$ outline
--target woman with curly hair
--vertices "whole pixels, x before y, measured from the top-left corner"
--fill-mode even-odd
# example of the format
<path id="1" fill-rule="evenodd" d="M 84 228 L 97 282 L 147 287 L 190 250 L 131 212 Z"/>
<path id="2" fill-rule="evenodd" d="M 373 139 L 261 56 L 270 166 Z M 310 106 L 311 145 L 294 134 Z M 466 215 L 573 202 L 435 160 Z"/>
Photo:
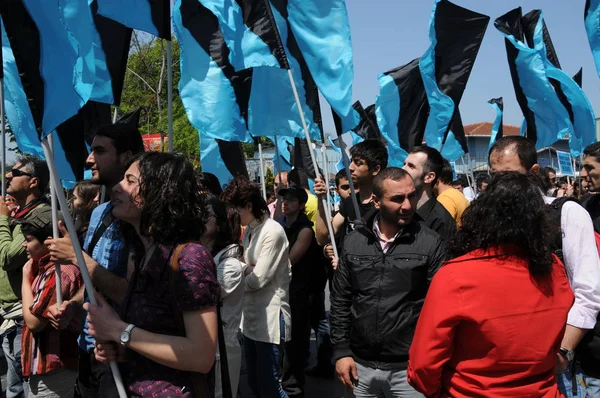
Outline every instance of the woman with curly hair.
<path id="1" fill-rule="evenodd" d="M 561 228 L 552 222 L 534 177 L 515 173 L 502 173 L 494 176 L 485 192 L 472 202 L 463 215 L 461 228 L 450 242 L 449 251 L 458 258 L 446 263 L 433 278 L 420 315 L 409 354 L 408 380 L 411 385 L 426 396 L 447 397 L 512 396 L 560 397 L 555 375 L 555 364 L 564 332 L 568 312 L 574 300 L 564 267 L 549 247 L 550 237 L 554 228 Z"/>
<path id="2" fill-rule="evenodd" d="M 280 384 L 280 356 L 283 342 L 290 340 L 291 322 L 289 300 L 289 286 L 291 274 L 291 266 L 288 254 L 288 243 L 284 229 L 280 224 L 270 218 L 267 204 L 261 195 L 260 188 L 243 177 L 237 177 L 227 186 L 222 194 L 221 199 L 236 207 L 239 213 L 241 224 L 246 227 L 243 240 L 245 267 L 245 291 L 243 309 L 242 331 L 244 338 L 244 350 L 249 383 L 254 395 L 260 398 L 288 398 Z"/>
<path id="3" fill-rule="evenodd" d="M 205 208 L 192 165 L 181 155 L 147 152 L 133 159 L 122 181 L 113 188 L 111 199 L 114 205 L 113 215 L 131 226 L 140 242 L 137 246 L 129 289 L 119 315 L 97 294 L 100 307 L 86 303 L 90 333 L 96 340 L 96 358 L 104 363 L 117 357 L 125 360 L 120 367 L 130 397 L 198 397 L 211 396 L 214 392 L 214 365 L 217 342 L 217 309 L 220 293 L 215 264 L 209 251 L 199 241 L 204 230 Z M 118 356 L 115 350 L 117 346 L 121 349 Z"/>

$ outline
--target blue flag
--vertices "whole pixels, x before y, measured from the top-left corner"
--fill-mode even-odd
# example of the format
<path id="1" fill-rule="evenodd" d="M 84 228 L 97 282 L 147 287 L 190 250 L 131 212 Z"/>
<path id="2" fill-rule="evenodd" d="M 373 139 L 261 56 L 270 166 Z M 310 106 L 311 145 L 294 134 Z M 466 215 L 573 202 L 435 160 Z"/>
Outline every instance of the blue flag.
<path id="1" fill-rule="evenodd" d="M 213 174 L 218 178 L 221 185 L 222 186 L 226 184 L 233 179 L 233 176 L 226 166 L 221 154 L 219 146 L 216 139 L 205 137 L 200 137 L 200 159 L 203 172 L 208 172 Z"/>
<path id="2" fill-rule="evenodd" d="M 128 27 L 146 32 L 158 37 L 169 40 L 171 39 L 170 16 L 170 0 L 96 0 L 98 4 L 98 13 L 104 16 L 120 23 Z"/>
<path id="3" fill-rule="evenodd" d="M 23 88 L 13 53 L 2 21 L 0 19 L 1 31 L 2 55 L 3 62 L 2 67 L 4 75 L 4 104 L 9 125 L 12 131 L 19 149 L 23 152 L 44 159 L 44 155 L 36 129 L 34 121 L 25 92 Z M 75 174 L 66 158 L 61 142 L 55 134 L 54 137 L 54 157 L 60 178 L 65 188 L 73 188 L 76 182 Z"/>
<path id="4" fill-rule="evenodd" d="M 305 134 L 301 121 L 297 104 L 294 97 L 287 70 L 273 67 L 259 67 L 253 69 L 248 120 L 249 130 L 253 136 L 281 136 L 305 138 Z M 285 0 L 271 0 L 272 13 L 283 44 L 287 60 L 292 72 L 311 139 L 320 140 L 322 131 L 320 104 L 317 87 L 296 40 L 289 27 L 288 21 L 284 16 L 286 12 Z"/>
<path id="5" fill-rule="evenodd" d="M 586 0 L 584 17 L 586 32 L 597 70 L 598 75 L 600 76 L 600 0 Z"/>
<path id="6" fill-rule="evenodd" d="M 212 11 L 217 16 L 224 39 L 230 50 L 229 59 L 237 71 L 253 67 L 266 66 L 289 68 L 281 40 L 278 36 L 277 30 L 271 14 L 269 1 L 261 0 L 199 0 L 204 6 Z"/>
<path id="7" fill-rule="evenodd" d="M 341 149 L 337 144 L 336 141 L 343 138 L 339 137 L 337 139 L 333 139 L 329 134 L 327 137 L 332 148 L 340 155 L 340 159 L 336 165 L 336 170 L 339 171 L 344 169 L 343 155 Z"/>
<path id="8" fill-rule="evenodd" d="M 113 100 L 110 77 L 102 51 L 98 51 L 100 39 L 95 27 L 90 6 L 86 0 L 64 0 L 58 3 L 39 0 L 23 0 L 22 5 L 14 4 L 11 8 L 11 20 L 6 28 L 14 42 L 11 46 L 19 46 L 19 59 L 28 64 L 23 70 L 19 64 L 19 72 L 24 73 L 31 71 L 44 81 L 43 91 L 34 100 L 42 111 L 38 120 L 34 114 L 35 127 L 41 127 L 42 138 L 76 113 L 89 99 L 109 102 Z"/>
<path id="9" fill-rule="evenodd" d="M 493 124 L 491 131 L 490 138 L 490 142 L 488 148 L 488 152 L 495 142 L 499 139 L 503 137 L 503 97 L 498 98 L 494 98 L 488 101 L 488 103 L 491 107 L 495 109 L 496 113 L 496 117 Z"/>
<path id="10" fill-rule="evenodd" d="M 277 145 L 276 149 L 277 149 L 273 159 L 274 169 L 276 174 L 282 171 L 288 171 L 292 169 L 292 155 L 290 151 L 290 147 L 293 147 L 293 143 L 289 141 L 287 137 L 278 136 L 276 137 L 266 137 L 269 139 L 275 144 Z"/>
<path id="11" fill-rule="evenodd" d="M 342 120 L 344 131 L 348 131 L 356 127 L 360 119 L 359 114 L 352 108 L 352 87 L 354 76 L 352 46 L 349 23 L 346 6 L 344 0 L 287 0 L 288 19 L 293 33 L 310 71 L 320 91 L 331 106 Z"/>
<path id="12" fill-rule="evenodd" d="M 248 131 L 246 119 L 248 108 L 252 70 L 236 72 L 228 59 L 229 52 L 220 30 L 217 18 L 197 0 L 177 0 L 173 12 L 174 30 L 181 47 L 180 54 L 181 77 L 179 84 L 180 95 L 189 120 L 202 136 L 229 141 L 252 142 L 252 138 Z"/>
<path id="13" fill-rule="evenodd" d="M 524 41 L 521 25 L 522 10 L 518 8 L 495 20 L 495 26 L 505 37 L 508 59 L 517 99 L 526 119 L 527 137 L 536 142 L 536 148 L 540 149 L 551 145 L 565 136 L 573 134 L 573 127 L 569 114 L 557 95 L 547 73 L 548 61 L 543 50 L 539 45 L 534 48 L 529 47 Z"/>
<path id="14" fill-rule="evenodd" d="M 375 112 L 378 126 L 388 145 L 388 166 L 393 167 L 402 167 L 408 154 L 406 150 L 401 147 L 399 131 L 399 121 L 401 113 L 401 95 L 399 91 L 399 87 L 391 74 L 382 74 L 378 77 L 380 89 L 380 93 L 376 98 L 375 105 L 376 103 Z M 413 64 L 412 71 L 418 71 Z"/>

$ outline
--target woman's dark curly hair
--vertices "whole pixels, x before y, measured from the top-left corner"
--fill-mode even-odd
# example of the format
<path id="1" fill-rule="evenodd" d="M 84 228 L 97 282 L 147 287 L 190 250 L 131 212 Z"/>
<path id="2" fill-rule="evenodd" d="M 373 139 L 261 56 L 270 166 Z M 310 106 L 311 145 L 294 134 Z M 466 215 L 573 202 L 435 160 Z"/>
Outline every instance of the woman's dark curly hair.
<path id="1" fill-rule="evenodd" d="M 228 203 L 237 208 L 240 207 L 245 207 L 248 203 L 252 203 L 252 213 L 254 217 L 260 220 L 266 215 L 270 213 L 266 202 L 262 196 L 260 188 L 258 184 L 253 183 L 243 176 L 238 176 L 229 183 L 221 194 L 220 199 Z"/>
<path id="2" fill-rule="evenodd" d="M 490 182 L 488 187 L 465 211 L 462 217 L 462 226 L 449 243 L 449 252 L 454 258 L 477 249 L 486 249 L 491 246 L 509 244 L 519 248 L 522 256 L 529 262 L 529 272 L 534 277 L 542 277 L 550 274 L 553 261 L 552 250 L 549 243 L 554 232 L 561 225 L 555 225 L 544 202 L 538 181 L 535 176 L 511 172 L 496 173 Z"/>
<path id="3" fill-rule="evenodd" d="M 207 216 L 214 216 L 219 229 L 215 237 L 215 242 L 213 250 L 213 256 L 231 244 L 236 244 L 240 247 L 240 252 L 239 256 L 241 257 L 243 253 L 243 248 L 240 244 L 241 238 L 241 227 L 239 214 L 234 207 L 220 200 L 216 196 L 208 194 L 205 201 L 207 212 Z"/>
<path id="4" fill-rule="evenodd" d="M 139 189 L 140 208 L 141 212 L 140 233 L 145 236 L 150 237 L 157 243 L 170 244 L 198 241 L 204 232 L 205 228 L 205 212 L 204 199 L 200 192 L 193 166 L 185 157 L 177 154 L 154 152 L 145 152 L 133 158 L 129 164 L 137 162 L 140 174 Z"/>

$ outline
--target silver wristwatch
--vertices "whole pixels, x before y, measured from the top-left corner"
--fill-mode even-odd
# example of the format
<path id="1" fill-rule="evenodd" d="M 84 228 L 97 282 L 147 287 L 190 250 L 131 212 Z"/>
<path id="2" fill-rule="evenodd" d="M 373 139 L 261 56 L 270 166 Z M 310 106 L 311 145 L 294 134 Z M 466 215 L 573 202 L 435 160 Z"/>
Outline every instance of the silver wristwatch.
<path id="1" fill-rule="evenodd" d="M 575 351 L 573 350 L 569 350 L 565 348 L 561 347 L 558 352 L 570 362 L 574 360 L 575 355 Z"/>
<path id="2" fill-rule="evenodd" d="M 121 332 L 120 341 L 121 345 L 125 347 L 127 346 L 130 340 L 131 335 L 131 331 L 135 328 L 135 325 L 131 324 L 130 323 L 122 333 Z"/>

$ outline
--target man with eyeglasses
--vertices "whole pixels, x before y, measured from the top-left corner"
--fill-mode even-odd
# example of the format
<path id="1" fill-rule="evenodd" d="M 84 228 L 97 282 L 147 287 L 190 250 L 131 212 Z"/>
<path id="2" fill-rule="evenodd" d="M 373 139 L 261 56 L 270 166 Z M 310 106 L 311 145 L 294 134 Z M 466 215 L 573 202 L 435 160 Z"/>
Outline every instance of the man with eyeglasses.
<path id="1" fill-rule="evenodd" d="M 25 220 L 36 218 L 42 207 L 47 206 L 44 199 L 49 183 L 49 172 L 46 162 L 40 159 L 32 157 L 21 157 L 6 176 L 8 182 L 7 193 L 14 198 L 18 206 L 14 214 L 7 204 L 4 198 L 0 198 L 0 312 L 3 320 L 0 330 L 0 338 L 2 342 L 2 348 L 8 364 L 6 398 L 26 396 L 22 374 L 21 357 L 21 338 L 23 326 L 23 313 L 21 299 L 22 268 L 27 261 L 27 255 L 23 246 L 25 239 L 19 223 Z"/>

